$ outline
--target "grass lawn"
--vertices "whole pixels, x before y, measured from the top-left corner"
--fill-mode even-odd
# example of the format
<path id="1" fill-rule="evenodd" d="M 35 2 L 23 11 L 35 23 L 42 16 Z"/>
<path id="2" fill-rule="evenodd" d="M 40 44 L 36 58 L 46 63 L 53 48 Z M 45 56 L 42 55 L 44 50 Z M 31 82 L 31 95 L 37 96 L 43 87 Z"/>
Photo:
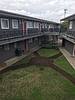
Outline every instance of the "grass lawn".
<path id="1" fill-rule="evenodd" d="M 40 66 L 30 66 L 30 67 L 19 69 L 12 71 L 7 72 L 1 75 L 0 78 L 0 100 L 75 100 L 75 85 L 73 85 L 70 81 L 66 79 L 61 75 L 52 69 L 48 67 L 44 67 L 44 70 L 40 70 Z"/>
<path id="2" fill-rule="evenodd" d="M 48 67 L 44 67 L 44 69 L 45 70 L 40 70 L 40 68 L 43 68 L 43 66 L 38 66 L 34 65 L 34 67 L 32 64 L 32 66 L 19 69 L 14 70 L 10 70 L 10 71 L 5 73 L 1 75 L 0 76 L 0 100 L 75 100 L 75 85 L 73 84 L 68 80 L 60 74 L 54 70 Z M 55 64 L 56 64 L 63 69 L 72 75 L 75 75 L 75 71 L 74 70 L 65 58 L 66 57 L 63 56 L 59 57 L 59 58 L 55 60 Z M 49 57 L 56 55 L 58 52 L 59 54 L 59 50 L 51 49 L 41 49 L 37 52 L 42 56 Z M 30 57 L 27 57 L 20 61 L 21 62 L 16 63 L 17 65 L 17 66 L 21 64 L 25 64 L 29 61 Z"/>
<path id="3" fill-rule="evenodd" d="M 45 49 L 41 49 L 37 52 L 41 55 L 40 56 L 50 57 L 55 55 L 59 53 L 59 50 L 55 49 L 47 49 L 43 48 Z"/>
<path id="4" fill-rule="evenodd" d="M 75 77 L 75 71 L 71 65 L 69 63 L 64 56 L 63 56 L 59 57 L 59 58 L 55 60 L 55 64 L 56 64 L 61 68 Z"/>

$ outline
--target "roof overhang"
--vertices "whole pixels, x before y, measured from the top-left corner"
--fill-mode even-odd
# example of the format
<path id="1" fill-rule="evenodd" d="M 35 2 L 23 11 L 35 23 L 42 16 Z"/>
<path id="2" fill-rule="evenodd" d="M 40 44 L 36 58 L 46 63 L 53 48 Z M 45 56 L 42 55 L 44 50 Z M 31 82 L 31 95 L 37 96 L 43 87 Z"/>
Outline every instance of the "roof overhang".
<path id="1" fill-rule="evenodd" d="M 75 20 L 75 14 L 72 15 L 67 17 L 60 20 L 60 21 L 64 21 L 67 20 L 65 21 Z"/>
<path id="2" fill-rule="evenodd" d="M 4 11 L 0 10 L 0 17 L 4 17 L 2 16 L 7 17 L 17 18 L 24 19 L 30 21 L 35 21 L 43 23 L 53 24 L 60 25 L 59 23 L 51 21 L 41 19 L 32 17 L 27 16 L 23 15 L 10 12 L 6 11 Z"/>

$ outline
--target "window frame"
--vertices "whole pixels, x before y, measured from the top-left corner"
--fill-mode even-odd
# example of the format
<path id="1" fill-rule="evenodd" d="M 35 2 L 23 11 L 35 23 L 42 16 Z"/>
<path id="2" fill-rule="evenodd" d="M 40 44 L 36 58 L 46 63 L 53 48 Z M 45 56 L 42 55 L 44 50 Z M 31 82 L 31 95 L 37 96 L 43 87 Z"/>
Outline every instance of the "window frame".
<path id="1" fill-rule="evenodd" d="M 32 21 L 28 21 L 26 22 L 27 28 L 34 28 L 34 22 Z"/>
<path id="2" fill-rule="evenodd" d="M 34 28 L 39 28 L 39 22 L 34 22 Z"/>
<path id="3" fill-rule="evenodd" d="M 9 19 L 5 18 L 1 18 L 1 29 L 5 29 L 9 29 Z M 7 20 L 8 22 L 8 27 L 6 28 L 3 26 L 3 24 L 2 20 Z"/>
<path id="4" fill-rule="evenodd" d="M 17 19 L 12 19 L 12 28 L 14 29 L 18 29 L 19 27 L 19 23 Z M 14 24 L 14 21 L 17 21 L 17 26 L 15 28 Z"/>
<path id="5" fill-rule="evenodd" d="M 69 24 L 69 29 L 72 29 L 73 27 L 73 21 L 70 21 Z"/>
<path id="6" fill-rule="evenodd" d="M 4 48 L 5 51 L 9 51 L 10 49 L 10 45 L 9 44 L 5 44 L 4 47 Z"/>
<path id="7" fill-rule="evenodd" d="M 14 43 L 14 47 L 16 50 L 17 47 L 17 43 Z"/>

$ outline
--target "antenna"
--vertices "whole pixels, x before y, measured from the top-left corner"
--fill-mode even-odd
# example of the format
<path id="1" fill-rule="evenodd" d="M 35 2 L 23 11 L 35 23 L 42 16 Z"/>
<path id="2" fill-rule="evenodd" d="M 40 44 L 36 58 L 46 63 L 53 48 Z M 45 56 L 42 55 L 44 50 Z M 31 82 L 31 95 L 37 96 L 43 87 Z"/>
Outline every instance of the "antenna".
<path id="1" fill-rule="evenodd" d="M 65 18 L 67 11 L 67 9 L 64 9 L 64 18 Z"/>

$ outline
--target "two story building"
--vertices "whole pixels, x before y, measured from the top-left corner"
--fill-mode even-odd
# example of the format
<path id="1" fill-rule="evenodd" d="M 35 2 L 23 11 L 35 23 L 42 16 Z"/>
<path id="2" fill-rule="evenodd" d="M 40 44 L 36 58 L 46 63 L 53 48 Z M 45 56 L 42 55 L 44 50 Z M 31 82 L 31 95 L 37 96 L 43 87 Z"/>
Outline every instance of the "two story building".
<path id="1" fill-rule="evenodd" d="M 66 34 L 63 35 L 63 41 L 62 45 L 74 58 L 75 56 L 75 14 L 73 15 L 72 15 L 61 20 L 62 21 L 67 21 L 68 23 L 67 31 Z"/>
<path id="2" fill-rule="evenodd" d="M 13 57 L 15 57 L 17 52 L 19 51 L 20 54 L 26 54 L 28 52 L 33 51 L 38 49 L 42 46 L 43 42 L 48 42 L 46 41 L 54 40 L 54 42 L 57 42 L 58 41 L 59 31 L 59 23 L 54 22 L 40 19 L 27 16 L 13 13 L 8 12 L 4 11 L 0 11 L 0 62 L 2 62 Z"/>

